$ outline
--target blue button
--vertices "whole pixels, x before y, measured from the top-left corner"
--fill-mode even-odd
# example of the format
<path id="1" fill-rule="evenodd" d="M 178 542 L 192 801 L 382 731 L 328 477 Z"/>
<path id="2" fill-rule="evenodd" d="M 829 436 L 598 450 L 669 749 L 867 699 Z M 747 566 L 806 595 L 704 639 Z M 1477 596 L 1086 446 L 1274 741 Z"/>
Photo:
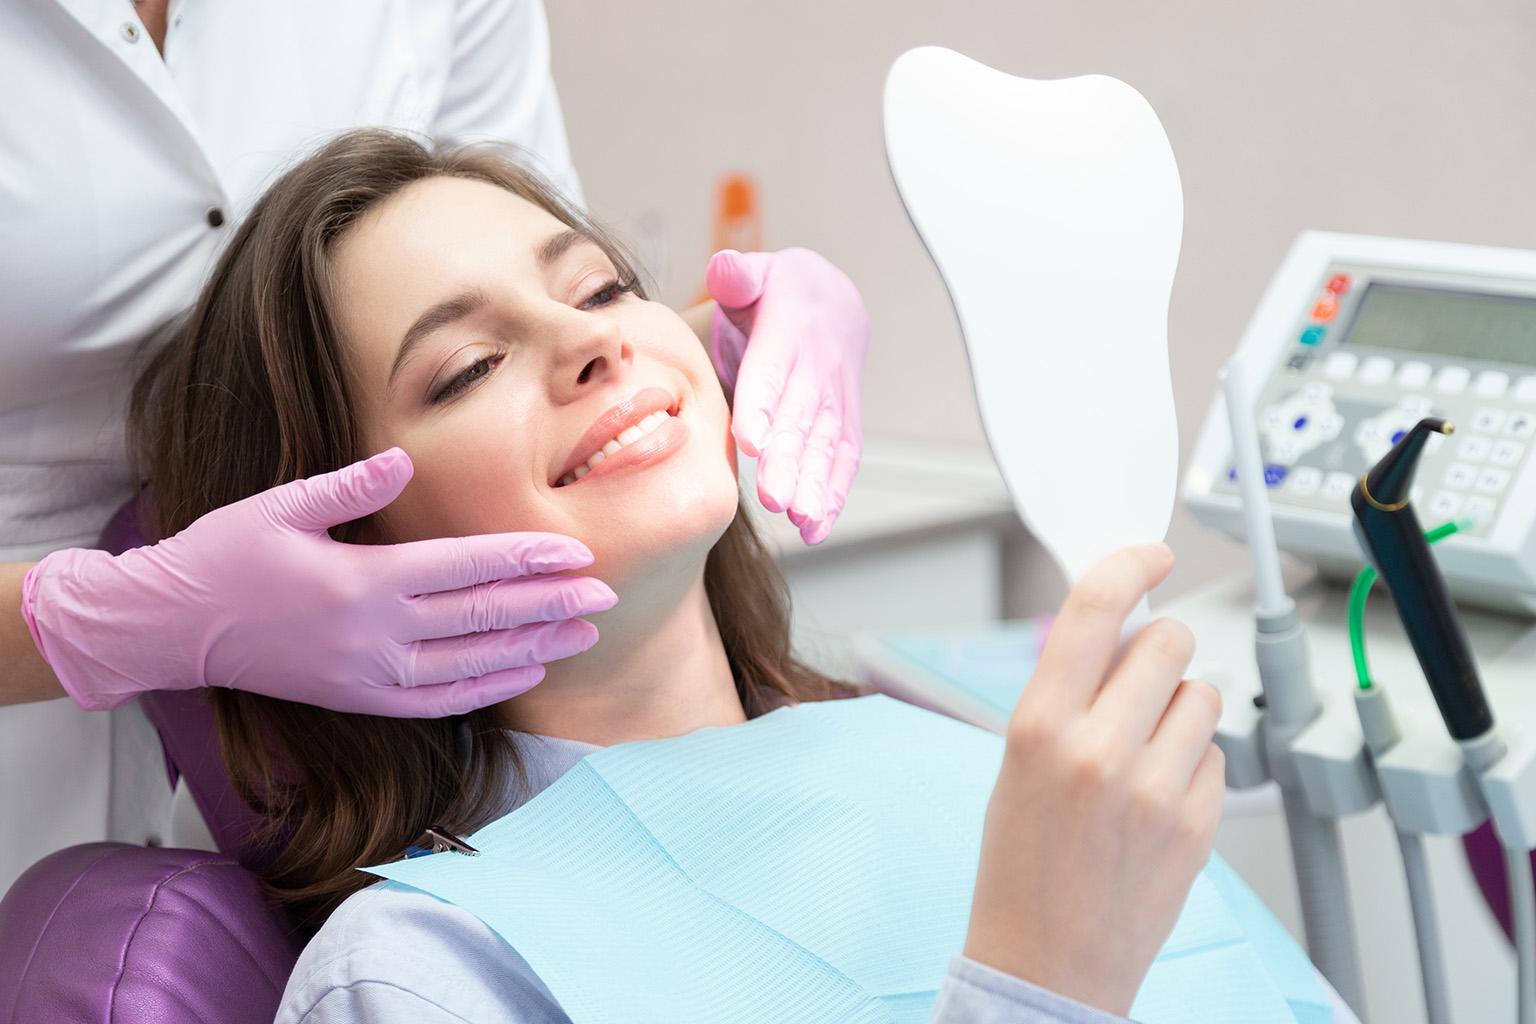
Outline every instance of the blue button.
<path id="1" fill-rule="evenodd" d="M 1406 432 L 1402 430 L 1398 430 L 1391 436 L 1391 443 L 1394 445 L 1400 441 L 1406 434 Z"/>
<path id="2" fill-rule="evenodd" d="M 1296 419 L 1293 425 L 1293 430 L 1300 431 L 1304 429 L 1308 421 L 1306 417 L 1303 416 Z"/>
<path id="3" fill-rule="evenodd" d="M 1230 482 L 1237 482 L 1237 472 L 1234 465 L 1229 471 L 1227 477 Z"/>
<path id="4" fill-rule="evenodd" d="M 1273 464 L 1269 464 L 1265 466 L 1264 475 L 1267 488 L 1275 488 L 1281 485 L 1285 479 L 1288 471 L 1286 467 Z"/>
<path id="5" fill-rule="evenodd" d="M 1312 346 L 1318 345 L 1324 339 L 1327 329 L 1321 326 L 1314 325 L 1303 330 L 1300 335 L 1299 340 L 1301 344 Z"/>

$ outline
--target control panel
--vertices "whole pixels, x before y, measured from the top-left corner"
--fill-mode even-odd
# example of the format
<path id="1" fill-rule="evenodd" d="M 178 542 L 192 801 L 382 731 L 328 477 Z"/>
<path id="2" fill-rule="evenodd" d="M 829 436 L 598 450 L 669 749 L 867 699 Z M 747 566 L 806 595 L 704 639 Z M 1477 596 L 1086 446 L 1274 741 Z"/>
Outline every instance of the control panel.
<path id="1" fill-rule="evenodd" d="M 1358 479 L 1419 419 L 1430 414 L 1453 422 L 1455 434 L 1434 437 L 1419 464 L 1412 498 L 1425 529 L 1455 519 L 1462 528 L 1438 554 L 1452 589 L 1465 599 L 1500 607 L 1536 610 L 1536 473 L 1530 470 L 1536 445 L 1536 252 L 1307 232 L 1297 241 L 1256 312 L 1241 344 L 1253 372 L 1253 403 L 1278 541 L 1283 547 L 1318 561 L 1324 569 L 1350 574 L 1364 561 L 1352 531 L 1348 497 Z M 1224 402 L 1218 395 L 1185 476 L 1182 498 L 1198 519 L 1241 537 L 1241 509 Z"/>

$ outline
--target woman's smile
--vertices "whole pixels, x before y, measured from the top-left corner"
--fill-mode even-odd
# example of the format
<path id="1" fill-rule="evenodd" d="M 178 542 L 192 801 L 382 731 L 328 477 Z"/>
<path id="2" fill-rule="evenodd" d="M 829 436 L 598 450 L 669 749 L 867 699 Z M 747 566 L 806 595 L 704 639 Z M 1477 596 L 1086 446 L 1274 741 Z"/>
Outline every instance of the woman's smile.
<path id="1" fill-rule="evenodd" d="M 682 404 L 663 388 L 648 387 L 614 406 L 600 416 L 587 431 L 553 477 L 552 487 L 566 487 L 592 476 L 606 478 L 627 468 L 651 464 L 675 452 L 689 439 L 689 428 L 680 415 Z"/>

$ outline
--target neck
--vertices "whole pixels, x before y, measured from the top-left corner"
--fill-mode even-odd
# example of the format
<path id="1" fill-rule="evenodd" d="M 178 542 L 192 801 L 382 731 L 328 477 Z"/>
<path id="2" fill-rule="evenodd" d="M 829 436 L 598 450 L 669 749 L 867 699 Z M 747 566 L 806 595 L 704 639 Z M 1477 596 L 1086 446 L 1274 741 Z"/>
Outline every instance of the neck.
<path id="1" fill-rule="evenodd" d="M 505 723 L 510 729 L 607 746 L 626 741 L 677 736 L 708 726 L 737 724 L 746 720 L 707 596 L 701 567 L 679 589 L 677 599 L 657 602 L 620 593 L 620 602 L 612 611 L 591 617 L 602 637 L 593 648 L 577 656 L 548 664 L 544 681 L 530 691 L 501 705 Z"/>

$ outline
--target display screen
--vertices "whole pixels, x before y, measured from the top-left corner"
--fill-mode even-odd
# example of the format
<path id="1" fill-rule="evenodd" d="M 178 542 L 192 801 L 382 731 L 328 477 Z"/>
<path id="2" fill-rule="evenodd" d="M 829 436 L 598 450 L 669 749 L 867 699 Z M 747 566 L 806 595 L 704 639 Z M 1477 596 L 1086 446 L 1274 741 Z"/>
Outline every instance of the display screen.
<path id="1" fill-rule="evenodd" d="M 1536 365 L 1536 298 L 1467 292 L 1375 282 L 1368 284 L 1341 344 L 1522 365 Z"/>

